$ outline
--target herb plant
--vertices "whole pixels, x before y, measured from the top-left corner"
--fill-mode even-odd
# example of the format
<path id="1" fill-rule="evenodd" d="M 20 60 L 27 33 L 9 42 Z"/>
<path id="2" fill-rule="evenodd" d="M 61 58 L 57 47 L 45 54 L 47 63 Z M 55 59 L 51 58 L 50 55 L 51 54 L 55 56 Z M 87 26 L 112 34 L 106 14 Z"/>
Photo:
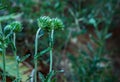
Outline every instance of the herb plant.
<path id="1" fill-rule="evenodd" d="M 12 42 L 13 46 L 12 44 L 14 56 L 16 61 L 16 73 L 17 71 L 16 75 L 17 73 L 16 77 L 17 77 L 16 81 L 19 82 L 20 82 L 20 78 L 19 67 L 19 56 L 17 56 L 17 52 L 16 43 L 16 33 L 21 31 L 22 30 L 22 26 L 21 26 L 20 22 L 16 22 L 18 21 L 14 22 L 10 24 L 10 28 L 9 28 L 13 33 L 13 37 Z"/>
<path id="2" fill-rule="evenodd" d="M 120 62 L 113 57 L 113 54 L 116 58 L 116 53 L 114 53 L 114 49 L 118 51 L 120 50 L 114 45 L 118 45 L 119 41 L 111 42 L 107 43 L 109 37 L 111 37 L 110 41 L 120 37 L 116 37 L 116 31 L 113 35 L 109 32 L 114 32 L 114 30 L 119 28 L 120 17 L 119 16 L 120 0 L 105 0 L 107 1 L 101 0 L 74 0 L 76 1 L 70 0 L 42 0 L 44 1 L 36 0 L 0 0 L 0 48 L 2 63 L 0 60 L 0 82 L 2 77 L 2 81 L 4 82 L 8 81 L 9 73 L 16 73 L 9 76 L 14 78 L 10 79 L 14 82 L 21 82 L 24 76 L 20 74 L 22 67 L 19 68 L 19 64 L 20 65 L 27 61 L 28 64 L 34 67 L 30 76 L 27 80 L 28 82 L 29 78 L 31 82 L 37 82 L 40 80 L 43 82 L 56 82 L 56 77 L 54 78 L 55 75 L 58 77 L 60 76 L 55 73 L 59 72 L 54 70 L 61 68 L 62 66 L 66 70 L 62 76 L 61 75 L 57 82 L 80 82 L 78 81 L 85 82 L 114 82 L 116 81 L 114 77 L 117 73 L 119 78 L 119 66 L 115 64 Z M 6 59 L 9 57 L 7 56 L 13 57 L 16 61 L 8 60 L 16 63 L 12 66 L 17 69 L 13 71 L 8 70 L 9 66 Z M 14 20 L 20 20 L 25 28 L 23 32 L 20 35 L 16 33 L 21 32 L 22 28 L 20 28 L 20 31 L 15 31 L 15 27 L 19 29 L 19 25 L 22 26 L 17 22 L 11 22 Z M 64 36 L 60 32 L 54 33 L 58 30 L 63 30 L 63 24 L 61 20 L 57 18 L 49 18 L 52 17 L 56 17 L 56 16 L 62 19 L 67 27 L 64 32 Z M 20 40 L 20 45 L 22 46 L 16 47 L 16 39 Z M 109 52 L 106 47 L 111 47 L 112 44 L 114 48 Z M 44 72 L 44 67 L 40 64 L 44 62 L 47 67 Z M 9 56 L 9 50 L 13 50 L 13 56 Z M 36 26 L 37 28 L 36 22 L 33 20 L 36 19 L 39 27 L 36 32 Z M 36 33 L 34 45 L 32 41 L 34 38 L 33 34 Z M 58 55 L 53 55 L 53 50 Z M 21 52 L 19 57 L 17 52 Z M 54 62 L 53 58 L 57 60 L 57 62 Z M 54 45 L 54 39 L 56 39 L 55 45 Z M 42 35 L 44 38 L 39 39 Z M 11 45 L 12 49 L 9 48 L 9 45 Z M 48 16 L 42 16 L 40 15 L 50 15 Z M 40 49 L 45 48 L 45 51 Z M 21 51 L 22 48 L 26 50 Z M 24 66 L 29 69 L 25 64 Z M 17 35 L 22 37 L 16 37 Z M 28 41 L 30 37 L 31 41 Z M 8 48 L 8 54 L 6 52 Z M 111 58 L 111 52 L 113 53 Z M 27 57 L 29 61 L 26 60 Z M 120 33 L 118 32 L 117 36 Z M 43 34 L 46 34 L 44 37 Z M 39 43 L 41 44 L 39 47 Z M 117 58 L 119 57 L 117 54 Z M 39 16 L 42 17 L 38 18 Z M 9 24 L 6 26 L 4 25 Z M 70 54 L 67 56 L 65 55 Z M 112 65 L 114 68 L 113 70 Z M 71 42 L 74 41 L 74 43 Z M 28 72 L 29 73 L 32 71 Z M 23 74 L 26 75 L 28 74 Z"/>
<path id="3" fill-rule="evenodd" d="M 2 17 L 0 17 L 0 47 L 2 52 L 2 59 L 3 59 L 3 82 L 6 82 L 6 76 L 7 74 L 6 74 L 6 57 L 5 57 L 6 56 L 6 49 L 9 43 L 10 43 L 9 37 L 12 35 L 12 31 L 17 32 L 17 29 L 18 29 L 18 25 L 17 28 L 16 27 L 14 24 L 8 25 L 4 28 L 4 32 L 2 28 L 2 26 L 1 23 L 2 21 L 9 20 L 9 19 L 13 19 L 20 16 L 19 15 L 14 15 L 15 14 L 7 15 L 7 16 L 2 16 Z M 11 31 L 11 30 L 13 30 Z"/>
<path id="4" fill-rule="evenodd" d="M 17 77 L 16 81 L 19 82 L 20 82 L 19 68 L 19 61 L 18 60 L 19 56 L 17 56 L 17 52 L 16 43 L 16 33 L 21 31 L 22 29 L 21 24 L 20 23 L 16 21 L 17 22 L 13 22 L 5 27 L 4 30 L 5 35 L 6 33 L 6 39 L 10 40 L 10 38 L 13 34 L 13 37 L 11 41 L 11 42 L 13 49 L 14 57 L 16 61 L 16 79 Z M 6 82 L 6 80 L 2 80 L 5 82 Z M 6 72 L 6 71 L 5 70 L 5 72 Z"/>
<path id="5" fill-rule="evenodd" d="M 54 18 L 50 19 L 52 18 L 45 16 L 40 17 L 37 21 L 38 21 L 38 25 L 39 27 L 36 33 L 35 42 L 35 48 L 34 61 L 35 69 L 34 76 L 35 74 L 34 79 L 35 80 L 33 81 L 38 82 L 37 79 L 38 75 L 37 77 L 37 58 L 39 57 L 38 52 L 38 40 L 40 36 L 40 31 L 43 30 L 49 34 L 49 47 L 45 50 L 41 52 L 40 51 L 40 55 L 46 53 L 48 50 L 50 54 L 50 65 L 48 76 L 47 74 L 46 79 L 43 79 L 42 77 L 42 81 L 44 82 L 48 81 L 46 82 L 51 82 L 51 79 L 54 74 L 55 74 L 55 70 L 54 72 L 52 68 L 53 64 L 52 66 L 53 60 L 52 56 L 53 54 L 53 46 L 54 40 L 53 42 L 54 36 L 54 31 L 57 30 L 62 30 L 64 26 L 63 25 L 62 21 L 61 20 L 57 18 Z M 16 33 L 20 32 L 22 30 L 22 26 L 21 26 L 20 22 L 16 21 L 9 24 L 10 25 L 5 26 L 4 30 L 4 34 L 2 31 L 2 27 L 1 30 L 1 34 L 0 41 L 1 39 L 2 48 L 3 64 L 3 82 L 6 82 L 6 69 L 5 71 L 6 66 L 5 59 L 6 61 L 5 57 L 6 43 L 5 44 L 6 40 L 10 42 L 7 43 L 11 43 L 11 45 L 13 49 L 13 51 L 14 57 L 16 61 L 16 79 L 13 81 L 20 82 L 21 78 L 20 77 L 19 66 L 19 62 L 21 62 L 21 59 L 20 59 L 18 55 L 17 57 L 16 39 Z"/>
<path id="6" fill-rule="evenodd" d="M 51 19 L 50 17 L 44 16 L 42 18 L 41 16 L 38 20 L 38 24 L 39 28 L 37 34 L 38 34 L 40 28 L 47 32 L 48 32 L 49 36 L 49 41 L 50 39 L 49 43 L 49 47 L 50 51 L 49 49 L 50 53 L 49 51 L 50 55 L 50 66 L 49 70 L 48 77 L 46 77 L 46 79 L 41 78 L 43 82 L 47 82 L 45 81 L 50 82 L 51 82 L 51 79 L 54 74 L 53 75 L 54 71 L 52 69 L 53 58 L 52 57 L 53 53 L 52 49 L 53 51 L 53 47 L 54 39 L 53 41 L 54 37 L 54 30 L 62 30 L 64 26 L 62 21 L 61 20 L 57 18 L 53 18 Z M 35 82 L 37 82 L 36 79 L 36 74 L 35 77 Z M 37 65 L 36 67 L 35 65 L 35 71 L 36 69 Z M 42 74 L 41 76 L 43 76 Z"/>

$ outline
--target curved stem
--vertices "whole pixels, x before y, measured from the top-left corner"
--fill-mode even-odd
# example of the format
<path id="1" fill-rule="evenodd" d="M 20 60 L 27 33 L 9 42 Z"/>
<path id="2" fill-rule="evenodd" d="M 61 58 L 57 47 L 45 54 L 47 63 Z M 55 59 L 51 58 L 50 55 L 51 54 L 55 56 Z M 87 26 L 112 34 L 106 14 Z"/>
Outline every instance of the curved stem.
<path id="1" fill-rule="evenodd" d="M 53 38 L 54 30 L 52 29 L 50 36 L 50 44 L 49 45 L 51 49 L 50 50 L 50 65 L 49 74 L 52 70 L 52 65 L 53 61 L 52 57 L 53 53 L 52 51 L 53 47 Z"/>
<path id="2" fill-rule="evenodd" d="M 37 59 L 35 58 L 36 54 L 37 56 L 38 44 L 39 33 L 41 29 L 40 27 L 37 31 L 35 39 L 35 50 L 34 59 L 35 71 L 35 82 L 37 82 Z"/>
<path id="3" fill-rule="evenodd" d="M 6 82 L 6 57 L 5 59 L 6 50 L 3 42 L 2 49 L 3 49 L 2 53 L 3 65 L 3 82 Z"/>
<path id="4" fill-rule="evenodd" d="M 16 68 L 17 76 L 16 74 L 17 80 L 17 82 L 21 82 L 20 81 L 19 68 L 19 63 L 17 59 L 17 55 L 16 42 L 16 34 L 14 32 L 13 36 L 13 40 L 14 48 L 16 49 L 13 50 L 14 52 L 13 51 L 16 63 Z"/>

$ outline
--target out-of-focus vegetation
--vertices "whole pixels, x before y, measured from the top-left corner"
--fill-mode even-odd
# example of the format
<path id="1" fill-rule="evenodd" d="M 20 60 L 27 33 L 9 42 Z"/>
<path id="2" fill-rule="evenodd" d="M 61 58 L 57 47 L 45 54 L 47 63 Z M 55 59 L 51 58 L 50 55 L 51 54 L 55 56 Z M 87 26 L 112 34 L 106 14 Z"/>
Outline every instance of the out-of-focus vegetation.
<path id="1" fill-rule="evenodd" d="M 58 71 L 62 69 L 64 70 L 64 73 L 58 73 L 55 77 L 56 79 L 52 82 L 108 82 L 114 82 L 118 81 L 119 82 L 119 78 L 118 76 L 119 71 L 115 69 L 114 60 L 115 62 L 114 58 L 112 58 L 115 53 L 119 53 L 120 50 L 119 45 L 119 41 L 115 41 L 118 42 L 117 46 L 110 47 L 115 44 L 110 42 L 112 42 L 111 40 L 113 36 L 114 30 L 116 29 L 120 30 L 119 28 L 120 20 L 120 1 L 118 0 L 0 0 L 0 24 L 3 30 L 7 24 L 8 24 L 14 21 L 21 21 L 23 28 L 24 26 L 23 31 L 17 34 L 17 40 L 16 40 L 18 55 L 22 58 L 28 54 L 32 54 L 26 59 L 21 63 L 24 65 L 29 69 L 22 74 L 21 75 L 23 78 L 26 73 L 26 75 L 30 74 L 34 66 L 33 62 L 34 46 L 34 40 L 35 34 L 38 28 L 36 19 L 42 16 L 58 17 L 59 18 L 63 21 L 65 26 L 64 31 L 59 31 L 55 32 L 55 37 L 53 55 L 53 69 Z M 50 62 L 48 53 L 46 54 L 41 56 L 38 60 L 38 72 L 39 72 L 43 73 L 45 77 L 46 76 L 49 70 L 49 62 Z M 49 44 L 48 43 L 49 39 L 47 34 L 44 35 L 39 41 L 39 46 L 38 51 L 44 50 Z M 11 55 L 12 55 L 12 53 L 8 45 L 6 56 Z M 0 62 L 0 73 L 2 76 L 2 65 L 1 67 L 2 62 Z M 12 77 L 11 81 L 16 76 L 12 75 L 6 78 L 8 78 L 8 79 Z M 9 65 L 6 65 L 7 68 L 11 68 L 12 69 Z M 44 34 L 43 30 L 40 34 Z M 29 75 L 27 79 L 28 81 L 29 79 Z M 23 70 L 21 65 L 20 68 Z M 11 73 L 14 72 L 15 71 L 11 71 Z M 40 80 L 40 78 L 37 79 Z"/>

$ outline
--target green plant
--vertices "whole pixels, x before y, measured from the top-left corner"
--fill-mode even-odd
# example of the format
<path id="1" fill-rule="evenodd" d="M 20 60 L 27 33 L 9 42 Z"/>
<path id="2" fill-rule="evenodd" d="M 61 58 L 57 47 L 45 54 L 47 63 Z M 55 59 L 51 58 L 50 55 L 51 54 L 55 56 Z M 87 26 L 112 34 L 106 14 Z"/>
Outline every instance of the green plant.
<path id="1" fill-rule="evenodd" d="M 8 26 L 8 29 L 14 33 L 12 33 L 13 35 L 12 45 L 15 61 L 16 59 L 16 79 L 17 77 L 16 81 L 19 82 L 20 82 L 20 78 L 19 69 L 19 56 L 17 56 L 17 52 L 16 43 L 16 33 L 21 31 L 22 30 L 22 26 L 21 26 L 20 22 L 16 21 L 14 23 L 13 21 L 10 25 L 9 23 L 10 26 Z M 6 27 L 5 29 L 7 29 Z"/>
<path id="2" fill-rule="evenodd" d="M 63 25 L 62 21 L 60 19 L 56 18 L 52 18 L 52 19 L 46 16 L 42 16 L 44 17 L 40 17 L 38 20 L 38 24 L 39 28 L 36 33 L 35 42 L 35 52 L 34 56 L 35 72 L 35 76 L 34 78 L 35 82 L 37 82 L 37 59 L 39 56 L 39 54 L 41 55 L 40 56 L 45 53 L 49 51 L 50 51 L 50 66 L 48 75 L 44 81 L 44 82 L 48 81 L 46 82 L 51 82 L 51 80 L 52 76 L 56 73 L 52 68 L 53 58 L 52 60 L 53 51 L 52 53 L 53 48 L 53 44 L 54 30 L 62 30 L 64 26 Z M 10 25 L 5 26 L 4 30 L 4 34 L 2 31 L 2 27 L 1 29 L 0 33 L 1 32 L 0 42 L 1 41 L 2 46 L 1 50 L 2 48 L 3 64 L 3 81 L 6 82 L 6 72 L 5 67 L 6 69 L 5 59 L 6 61 L 5 56 L 5 50 L 7 45 L 11 43 L 11 45 L 13 49 L 14 57 L 16 61 L 16 79 L 13 81 L 20 82 L 21 77 L 20 79 L 19 66 L 19 62 L 23 61 L 22 60 L 22 59 L 18 57 L 20 56 L 17 56 L 16 40 L 16 33 L 20 32 L 22 29 L 22 27 L 20 23 L 16 21 L 9 24 Z M 39 35 L 39 34 L 41 30 L 41 29 L 45 31 L 49 34 L 49 47 L 41 52 L 40 53 L 38 53 L 38 38 L 42 35 Z M 8 16 L 1 18 L 0 20 L 6 20 L 14 16 L 10 16 L 6 17 Z"/>
<path id="3" fill-rule="evenodd" d="M 11 32 L 10 31 L 6 33 L 4 28 L 4 31 L 3 32 L 1 22 L 6 20 L 13 19 L 20 16 L 21 15 L 16 15 L 12 14 L 10 15 L 0 17 L 0 47 L 2 52 L 3 66 L 3 81 L 6 82 L 6 57 L 5 59 L 7 45 L 8 45 L 10 41 L 9 42 L 9 37 L 11 34 Z M 6 27 L 11 27 L 9 25 Z"/>
<path id="4" fill-rule="evenodd" d="M 38 47 L 38 43 L 39 33 L 41 29 L 42 28 L 39 28 L 36 34 L 35 43 L 35 49 L 34 60 L 35 70 L 35 74 L 34 72 L 35 76 L 35 79 L 34 77 L 35 81 L 36 82 L 37 82 L 37 58 L 35 58 L 36 57 L 38 48 L 36 47 Z"/>
<path id="5" fill-rule="evenodd" d="M 72 62 L 72 66 L 74 70 L 75 75 L 79 75 L 78 76 L 74 78 L 73 77 L 74 81 L 79 82 L 79 81 L 84 82 L 112 82 L 117 80 L 114 79 L 115 78 L 112 74 L 112 69 L 111 62 L 109 58 L 110 57 L 105 57 L 110 53 L 107 50 L 105 44 L 106 46 L 106 40 L 110 37 L 111 37 L 112 34 L 108 32 L 110 23 L 111 23 L 111 20 L 107 21 L 102 20 L 100 19 L 96 20 L 95 18 L 90 18 L 87 22 L 87 24 L 93 25 L 93 30 L 94 34 L 89 34 L 89 37 L 90 41 L 88 41 L 86 46 L 89 51 L 85 51 L 84 49 L 80 49 L 80 55 L 79 55 L 76 57 L 70 54 L 69 54 L 68 58 L 69 57 Z M 103 26 L 105 27 L 99 28 L 99 24 L 104 21 L 105 25 Z M 91 44 L 94 43 L 94 45 Z M 113 77 L 113 79 L 111 78 L 112 77 Z M 74 74 L 73 75 L 74 77 Z"/>
<path id="6" fill-rule="evenodd" d="M 19 82 L 20 82 L 20 78 L 19 69 L 19 59 L 18 61 L 19 56 L 17 56 L 17 52 L 16 43 L 16 33 L 21 31 L 22 30 L 22 26 L 21 26 L 20 22 L 16 21 L 14 22 L 13 22 L 8 25 L 4 28 L 4 32 L 7 36 L 8 39 L 12 34 L 13 36 L 13 37 L 11 41 L 14 55 L 14 57 L 16 61 L 16 79 L 17 77 L 16 81 Z"/>
<path id="7" fill-rule="evenodd" d="M 93 72 L 92 67 L 90 70 L 87 68 L 91 68 L 89 66 L 92 66 L 96 68 L 96 63 L 100 63 L 94 59 L 97 57 L 101 62 L 104 60 L 100 60 L 105 56 L 110 56 L 104 54 L 108 54 L 106 48 L 106 40 L 102 40 L 105 38 L 103 37 L 109 38 L 111 35 L 111 33 L 106 34 L 106 32 L 110 29 L 110 31 L 114 30 L 110 28 L 115 28 L 119 22 L 119 12 L 119 5 L 120 1 L 118 0 L 111 0 L 107 1 L 101 0 L 88 0 L 90 1 L 84 0 L 74 0 L 76 1 L 68 0 L 46 0 L 42 1 L 36 0 L 14 0 L 16 1 L 10 0 L 0 0 L 0 21 L 2 25 L 3 28 L 7 22 L 8 23 L 12 21 L 7 19 L 15 19 L 19 20 L 23 22 L 23 26 L 26 27 L 22 33 L 20 34 L 20 38 L 24 37 L 27 41 L 29 37 L 33 40 L 33 34 L 35 34 L 36 30 L 37 25 L 35 24 L 34 19 L 38 18 L 38 16 L 43 15 L 48 15 L 52 17 L 60 17 L 65 23 L 67 28 L 63 34 L 59 33 L 61 32 L 54 33 L 55 31 L 54 29 L 52 33 L 51 28 L 47 27 L 42 29 L 45 31 L 49 34 L 49 46 L 50 47 L 46 48 L 48 46 L 47 42 L 46 37 L 42 37 L 46 39 L 44 39 L 35 43 L 41 44 L 40 48 L 36 49 L 38 51 L 34 51 L 37 53 L 34 58 L 34 60 L 44 60 L 45 62 L 48 62 L 50 58 L 48 58 L 47 60 L 48 55 L 45 55 L 46 56 L 46 61 L 43 59 L 42 58 L 48 51 L 52 53 L 53 48 L 51 50 L 50 44 L 52 44 L 52 48 L 53 47 L 53 43 L 51 37 L 54 36 L 53 41 L 56 36 L 56 40 L 55 45 L 56 43 L 58 44 L 54 46 L 55 47 L 54 52 L 55 50 L 56 54 L 61 54 L 61 55 L 53 55 L 54 57 L 57 56 L 57 58 L 55 59 L 61 60 L 60 57 L 63 57 L 59 50 L 63 51 L 62 50 L 64 47 L 64 51 L 69 52 L 68 47 L 71 46 L 70 42 L 72 38 L 78 38 L 83 39 L 79 36 L 83 36 L 80 34 L 87 35 L 88 35 L 89 31 L 93 30 L 93 33 L 95 33 L 95 38 L 94 35 L 90 34 L 90 38 L 93 42 L 92 43 L 98 46 L 94 49 L 93 50 L 93 45 L 91 45 L 88 40 L 88 46 L 90 51 L 92 51 L 91 54 L 87 53 L 88 52 L 83 50 L 82 49 L 80 53 L 79 51 L 79 46 L 77 50 L 73 45 L 71 49 L 71 51 L 75 49 L 76 53 L 79 53 L 79 57 L 72 57 L 69 59 L 73 62 L 72 64 L 75 71 L 74 72 L 72 78 L 74 78 L 73 82 L 77 80 L 79 82 L 79 77 L 86 80 L 83 81 L 91 81 L 88 76 L 94 76 L 94 73 L 98 73 L 97 74 L 97 76 L 104 76 L 110 73 L 111 72 L 102 71 L 103 75 L 102 74 L 95 71 L 93 74 L 92 70 Z M 15 13 L 20 13 L 22 12 L 23 13 L 22 17 L 18 18 L 19 19 L 15 18 L 18 16 L 13 16 L 16 14 L 12 14 L 7 16 L 1 16 L 6 14 Z M 55 62 L 53 67 L 52 63 L 51 62 L 50 68 L 54 71 L 52 68 L 58 69 L 54 66 L 61 66 L 59 64 Z M 32 42 L 32 41 L 29 41 L 29 47 L 27 46 L 31 51 L 32 53 L 32 49 L 34 49 Z M 109 17 L 112 18 L 112 24 L 111 22 L 109 28 L 106 28 L 107 24 L 105 23 L 110 21 Z M 25 53 L 21 51 L 21 46 L 19 46 L 17 50 L 22 53 L 20 54 L 21 58 L 24 54 Z M 47 81 L 47 78 L 49 78 L 49 74 L 51 75 L 55 73 L 53 72 L 50 74 L 49 72 L 48 76 L 44 77 L 43 81 Z M 51 24 L 49 20 L 53 20 L 52 19 L 48 17 L 49 18 L 48 23 L 49 24 L 46 23 L 42 24 L 48 26 L 51 25 Z M 38 38 L 40 37 L 41 31 L 40 33 L 39 31 L 37 40 L 39 40 Z M 70 81 L 71 78 L 69 78 L 65 77 L 66 80 Z M 42 49 L 43 49 L 44 48 L 46 49 L 42 51 L 41 52 L 37 52 Z M 105 63 L 109 63 L 109 60 L 106 59 Z M 114 10 L 117 14 L 116 14 L 110 15 L 114 12 Z M 38 72 L 40 77 L 42 77 L 41 73 Z M 66 75 L 71 75 L 66 72 L 65 76 Z M 93 80 L 99 77 L 94 77 L 96 78 L 92 78 L 92 80 Z M 36 74 L 37 72 L 37 64 L 36 66 Z M 8 30 L 4 35 L 7 35 Z M 13 36 L 11 36 L 12 40 L 13 42 Z M 62 60 L 63 62 L 67 59 L 65 57 L 65 60 Z M 102 22 L 98 19 L 101 18 Z M 6 39 L 5 43 L 9 41 L 7 40 Z M 0 50 L 1 52 L 2 50 L 2 46 Z M 112 76 L 108 77 L 112 79 Z M 3 38 L 2 34 L 0 36 Z M 59 37 L 63 37 L 61 38 L 59 40 Z M 50 55 L 51 59 L 52 61 L 52 55 L 51 57 Z M 116 11 L 115 7 L 116 8 L 118 9 Z M 4 21 L 1 22 L 2 19 Z M 88 78 L 87 80 L 84 78 Z M 17 58 L 19 59 L 18 55 Z M 40 57 L 39 59 L 36 58 Z M 118 14 L 117 18 L 116 16 Z M 9 36 L 10 35 L 6 36 L 9 37 Z M 112 65 L 113 64 L 109 65 L 112 66 Z M 99 23 L 98 25 L 96 24 Z M 25 35 L 27 34 L 28 36 Z M 27 45 L 26 43 L 25 46 Z M 99 54 L 100 56 L 97 55 Z M 68 68 L 71 69 L 73 68 Z M 85 68 L 86 70 L 83 69 Z M 90 72 L 89 74 L 87 73 Z"/>
<path id="8" fill-rule="evenodd" d="M 109 53 L 106 48 L 106 40 L 110 37 L 111 37 L 112 34 L 107 31 L 110 29 L 111 18 L 101 19 L 103 18 L 97 18 L 93 16 L 95 15 L 92 15 L 88 20 L 84 21 L 82 21 L 89 25 L 92 25 L 94 30 L 93 31 L 94 34 L 91 34 L 90 32 L 89 37 L 90 41 L 88 41 L 86 46 L 89 51 L 85 51 L 84 49 L 80 49 L 80 55 L 76 57 L 75 57 L 71 55 L 69 55 L 69 57 L 72 62 L 72 66 L 76 75 L 78 75 L 77 77 L 73 78 L 75 80 L 76 78 L 76 82 L 80 82 L 78 81 L 85 82 L 111 82 L 116 81 L 115 79 L 111 79 L 111 77 L 115 78 L 112 74 L 112 68 L 111 63 L 109 57 L 104 57 L 107 56 Z M 104 24 L 103 27 L 100 28 L 99 24 Z M 94 45 L 91 44 L 93 43 Z"/>
<path id="9" fill-rule="evenodd" d="M 41 77 L 42 76 L 42 77 L 42 78 L 41 78 L 43 82 L 47 82 L 45 81 L 50 82 L 51 82 L 51 79 L 54 74 L 54 71 L 52 69 L 53 57 L 52 59 L 53 53 L 52 49 L 53 50 L 54 36 L 54 30 L 62 30 L 64 26 L 63 25 L 62 21 L 60 19 L 56 18 L 54 18 L 50 19 L 50 17 L 45 16 L 41 17 L 38 19 L 38 24 L 39 28 L 41 28 L 46 31 L 48 32 L 49 36 L 49 47 L 50 51 L 49 49 L 50 53 L 50 66 L 48 75 L 45 80 L 44 78 L 43 80 L 43 76 L 44 75 L 41 75 L 41 72 L 40 75 Z"/>

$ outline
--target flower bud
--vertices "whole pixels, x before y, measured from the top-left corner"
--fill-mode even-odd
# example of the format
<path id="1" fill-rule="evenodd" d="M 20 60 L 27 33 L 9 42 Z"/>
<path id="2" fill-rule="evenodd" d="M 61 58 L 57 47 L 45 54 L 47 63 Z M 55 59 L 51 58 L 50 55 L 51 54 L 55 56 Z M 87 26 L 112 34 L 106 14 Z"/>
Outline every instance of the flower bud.
<path id="1" fill-rule="evenodd" d="M 50 17 L 46 16 L 41 16 L 41 17 L 37 19 L 38 24 L 39 28 L 41 28 L 45 30 L 49 30 L 49 29 L 51 26 L 51 21 Z"/>
<path id="2" fill-rule="evenodd" d="M 11 28 L 12 31 L 13 29 L 13 32 L 18 32 L 22 31 L 22 27 L 20 22 L 16 21 L 10 24 Z"/>
<path id="3" fill-rule="evenodd" d="M 50 25 L 52 25 L 52 29 L 57 30 L 63 30 L 64 24 L 63 26 L 63 22 L 59 19 L 57 18 L 53 18 L 52 20 L 52 24 Z"/>

